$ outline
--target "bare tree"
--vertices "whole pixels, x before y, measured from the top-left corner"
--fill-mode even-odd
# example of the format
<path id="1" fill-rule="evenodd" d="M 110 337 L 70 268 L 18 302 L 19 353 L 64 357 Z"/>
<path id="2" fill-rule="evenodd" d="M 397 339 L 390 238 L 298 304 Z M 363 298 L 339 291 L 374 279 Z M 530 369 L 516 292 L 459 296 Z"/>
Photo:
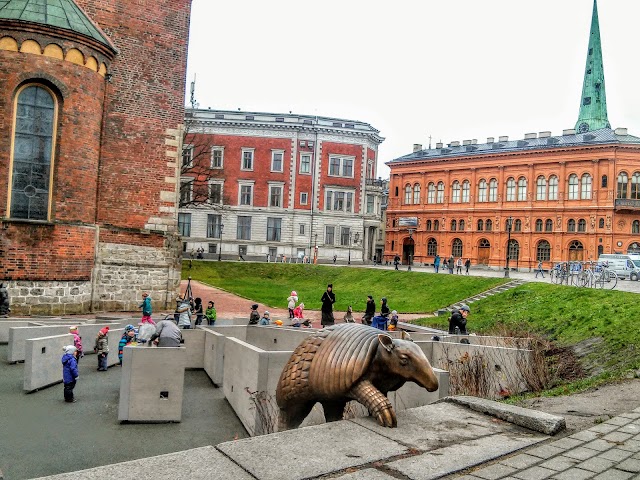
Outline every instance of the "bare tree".
<path id="1" fill-rule="evenodd" d="M 184 208 L 200 206 L 206 206 L 213 209 L 221 209 L 225 203 L 222 193 L 222 184 L 225 177 L 222 167 L 222 150 L 214 147 L 214 135 L 205 133 L 197 118 L 198 103 L 195 99 L 195 78 L 191 85 L 191 96 L 190 101 L 191 107 L 185 110 L 182 155 L 180 173 L 180 187 L 179 208 Z"/>

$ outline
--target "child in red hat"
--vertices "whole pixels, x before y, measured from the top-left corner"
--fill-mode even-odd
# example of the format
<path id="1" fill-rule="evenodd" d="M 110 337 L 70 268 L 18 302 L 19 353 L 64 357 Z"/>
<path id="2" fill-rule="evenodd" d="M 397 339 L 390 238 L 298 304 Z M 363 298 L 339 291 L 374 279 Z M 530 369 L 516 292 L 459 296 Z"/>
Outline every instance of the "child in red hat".
<path id="1" fill-rule="evenodd" d="M 107 371 L 107 359 L 109 351 L 108 340 L 109 325 L 100 330 L 96 338 L 94 350 L 98 357 L 98 371 Z"/>

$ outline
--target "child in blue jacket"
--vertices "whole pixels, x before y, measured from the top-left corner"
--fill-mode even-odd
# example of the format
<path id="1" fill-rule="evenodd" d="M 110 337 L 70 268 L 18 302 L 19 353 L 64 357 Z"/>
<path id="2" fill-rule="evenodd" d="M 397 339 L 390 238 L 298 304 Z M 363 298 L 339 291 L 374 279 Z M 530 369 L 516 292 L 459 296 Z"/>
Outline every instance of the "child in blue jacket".
<path id="1" fill-rule="evenodd" d="M 63 368 L 64 398 L 66 403 L 72 403 L 76 401 L 74 397 L 73 390 L 79 376 L 76 356 L 77 352 L 76 346 L 69 345 L 64 347 L 64 354 L 61 359 Z"/>

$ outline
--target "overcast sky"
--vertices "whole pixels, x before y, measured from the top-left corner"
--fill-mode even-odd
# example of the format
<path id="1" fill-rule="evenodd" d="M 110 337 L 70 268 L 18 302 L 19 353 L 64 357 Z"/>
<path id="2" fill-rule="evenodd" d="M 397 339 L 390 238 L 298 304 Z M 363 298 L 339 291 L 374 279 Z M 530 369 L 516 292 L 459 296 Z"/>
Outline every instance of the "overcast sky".
<path id="1" fill-rule="evenodd" d="M 413 143 L 445 142 L 470 139 L 486 142 L 486 138 L 507 135 L 512 139 L 522 139 L 525 133 L 547 131 L 559 136 L 563 129 L 574 128 L 579 108 L 586 58 L 593 0 L 431 0 L 390 2 L 379 0 L 327 0 L 312 2 L 296 0 L 247 0 L 227 1 L 193 0 L 187 80 L 189 84 L 197 74 L 196 95 L 200 108 L 208 108 L 318 115 L 364 121 L 376 128 L 385 139 L 379 149 L 379 176 L 389 176 L 385 162 L 411 152 Z M 598 5 L 603 51 L 609 120 L 613 128 L 627 127 L 630 133 L 640 136 L 640 27 L 640 0 L 599 0 Z"/>

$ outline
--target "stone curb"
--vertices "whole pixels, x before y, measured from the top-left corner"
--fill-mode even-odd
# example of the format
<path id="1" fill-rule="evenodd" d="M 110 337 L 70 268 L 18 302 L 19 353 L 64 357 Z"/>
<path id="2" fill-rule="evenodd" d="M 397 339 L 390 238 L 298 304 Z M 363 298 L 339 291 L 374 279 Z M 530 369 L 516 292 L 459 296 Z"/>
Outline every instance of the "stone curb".
<path id="1" fill-rule="evenodd" d="M 455 396 L 442 398 L 439 402 L 445 401 L 468 407 L 473 410 L 496 417 L 502 420 L 542 433 L 549 435 L 554 435 L 560 431 L 566 429 L 566 422 L 564 417 L 527 409 L 520 407 L 501 403 L 470 396 Z"/>

